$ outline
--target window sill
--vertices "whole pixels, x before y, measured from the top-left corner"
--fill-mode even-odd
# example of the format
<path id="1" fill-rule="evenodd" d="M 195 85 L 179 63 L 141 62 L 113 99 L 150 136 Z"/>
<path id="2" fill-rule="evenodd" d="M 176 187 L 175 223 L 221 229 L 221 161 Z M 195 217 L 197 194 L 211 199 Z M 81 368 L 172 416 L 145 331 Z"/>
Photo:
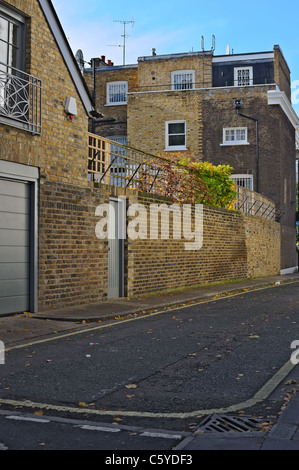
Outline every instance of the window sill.
<path id="1" fill-rule="evenodd" d="M 4 116 L 1 113 L 1 109 L 0 111 L 0 124 L 3 124 L 8 126 L 26 131 L 34 135 L 41 135 L 42 130 L 41 125 L 42 124 L 35 124 L 24 122 L 20 120 L 14 119 L 10 117 Z"/>
<path id="2" fill-rule="evenodd" d="M 239 146 L 250 145 L 250 143 L 248 142 L 228 142 L 226 143 L 221 143 L 220 146 Z"/>
<path id="3" fill-rule="evenodd" d="M 250 87 L 253 86 L 253 82 L 249 84 L 244 85 L 246 84 L 242 85 L 236 84 L 234 84 L 234 87 L 242 88 L 246 87 Z"/>
<path id="4" fill-rule="evenodd" d="M 127 102 L 122 102 L 118 103 L 107 103 L 104 105 L 105 107 L 116 106 L 126 106 L 127 104 Z"/>
<path id="5" fill-rule="evenodd" d="M 172 147 L 166 148 L 163 150 L 169 152 L 172 151 L 186 151 L 187 149 L 187 147 L 185 146 L 178 146 L 176 147 Z"/>

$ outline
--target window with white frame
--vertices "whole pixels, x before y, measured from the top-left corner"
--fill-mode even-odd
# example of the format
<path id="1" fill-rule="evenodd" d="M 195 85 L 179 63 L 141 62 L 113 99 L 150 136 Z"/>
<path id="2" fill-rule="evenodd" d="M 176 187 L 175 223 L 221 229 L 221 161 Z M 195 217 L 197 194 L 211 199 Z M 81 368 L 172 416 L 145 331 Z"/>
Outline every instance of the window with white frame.
<path id="1" fill-rule="evenodd" d="M 247 131 L 247 127 L 235 127 L 233 128 L 224 128 L 223 131 L 223 141 L 222 145 L 244 145 L 248 144 L 247 137 L 248 132 Z"/>
<path id="2" fill-rule="evenodd" d="M 165 129 L 165 150 L 186 150 L 186 121 L 167 121 Z"/>
<path id="3" fill-rule="evenodd" d="M 240 186 L 250 190 L 253 191 L 254 189 L 253 183 L 254 183 L 253 179 L 253 175 L 243 174 L 235 174 L 231 175 L 231 177 L 232 181 L 238 186 Z"/>
<path id="4" fill-rule="evenodd" d="M 195 72 L 192 70 L 178 70 L 180 71 L 176 71 L 172 72 L 171 76 L 172 88 L 174 90 L 187 90 L 192 89 L 194 88 L 195 80 Z"/>
<path id="5" fill-rule="evenodd" d="M 253 85 L 253 67 L 237 67 L 235 68 L 234 69 L 234 85 L 237 86 L 246 86 Z"/>
<path id="6" fill-rule="evenodd" d="M 107 84 L 107 104 L 113 105 L 126 104 L 127 104 L 128 82 L 126 81 L 119 81 L 117 82 L 111 82 Z"/>

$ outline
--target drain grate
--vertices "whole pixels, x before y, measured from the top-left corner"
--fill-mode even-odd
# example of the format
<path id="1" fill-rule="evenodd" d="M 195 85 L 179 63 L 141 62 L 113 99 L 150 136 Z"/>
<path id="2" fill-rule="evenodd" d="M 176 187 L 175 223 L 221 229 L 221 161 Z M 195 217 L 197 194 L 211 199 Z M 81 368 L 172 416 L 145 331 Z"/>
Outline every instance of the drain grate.
<path id="1" fill-rule="evenodd" d="M 215 414 L 206 418 L 202 421 L 196 431 L 211 432 L 251 432 L 262 431 L 261 423 L 264 421 L 252 417 L 236 416 L 231 416 Z"/>

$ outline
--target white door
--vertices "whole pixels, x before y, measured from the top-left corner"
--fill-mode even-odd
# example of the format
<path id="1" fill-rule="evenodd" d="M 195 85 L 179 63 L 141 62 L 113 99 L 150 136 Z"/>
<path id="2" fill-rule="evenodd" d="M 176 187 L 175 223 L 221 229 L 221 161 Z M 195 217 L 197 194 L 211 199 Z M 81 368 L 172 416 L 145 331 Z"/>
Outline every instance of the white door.
<path id="1" fill-rule="evenodd" d="M 110 235 L 109 237 L 108 268 L 108 298 L 110 299 L 122 297 L 124 296 L 124 246 L 125 216 L 125 207 L 123 198 L 110 200 L 110 208 L 111 206 L 109 221 L 110 227 L 109 231 Z"/>

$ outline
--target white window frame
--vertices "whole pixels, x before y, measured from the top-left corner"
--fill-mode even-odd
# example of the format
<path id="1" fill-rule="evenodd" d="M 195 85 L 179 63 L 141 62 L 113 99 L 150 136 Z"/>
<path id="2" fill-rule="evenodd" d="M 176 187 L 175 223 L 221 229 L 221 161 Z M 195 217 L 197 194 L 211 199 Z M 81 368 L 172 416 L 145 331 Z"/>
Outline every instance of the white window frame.
<path id="1" fill-rule="evenodd" d="M 115 81 L 113 82 L 108 82 L 107 85 L 107 101 L 106 106 L 110 106 L 125 105 L 127 104 L 128 84 L 128 81 Z M 118 92 L 120 96 L 124 94 L 126 99 L 124 100 L 115 101 L 111 100 L 111 96 L 112 96 L 110 88 L 112 87 L 119 87 L 119 91 Z M 121 87 L 125 86 L 125 91 L 121 91 Z M 117 92 L 114 94 L 117 95 Z"/>
<path id="2" fill-rule="evenodd" d="M 234 70 L 234 85 L 239 87 L 244 86 L 252 86 L 253 84 L 253 68 L 252 66 L 249 66 L 245 67 L 235 67 Z M 240 84 L 238 76 L 238 72 L 241 71 L 246 71 L 248 70 L 249 72 L 249 83 L 244 84 Z"/>
<path id="3" fill-rule="evenodd" d="M 195 71 L 193 70 L 176 70 L 171 73 L 171 82 L 172 90 L 177 91 L 194 89 L 195 85 Z M 183 77 L 183 75 L 191 75 L 191 83 L 189 82 L 185 82 L 184 84 L 184 80 L 182 77 L 180 81 L 176 83 L 176 78 L 174 77 L 179 76 Z"/>
<path id="4" fill-rule="evenodd" d="M 254 190 L 254 182 L 253 175 L 247 174 L 232 174 L 230 178 L 231 178 L 233 182 L 239 186 L 252 191 Z"/>
<path id="5" fill-rule="evenodd" d="M 186 143 L 187 145 L 186 125 L 186 121 L 184 120 L 178 120 L 176 121 L 167 121 L 165 124 L 165 150 L 168 151 L 187 150 Z M 169 141 L 169 137 L 173 135 L 184 135 L 185 137 L 185 144 L 183 145 L 170 145 Z M 172 124 L 184 124 L 184 133 L 170 134 L 169 131 L 169 125 L 171 125 Z"/>
<path id="6" fill-rule="evenodd" d="M 223 128 L 223 141 L 220 145 L 224 146 L 237 145 L 249 145 L 248 138 L 248 128 L 246 127 L 232 127 L 228 128 Z M 241 131 L 245 131 L 245 138 L 243 139 L 238 138 L 238 133 L 243 132 Z M 228 133 L 230 133 L 231 137 L 234 137 L 230 139 L 228 137 Z"/>

